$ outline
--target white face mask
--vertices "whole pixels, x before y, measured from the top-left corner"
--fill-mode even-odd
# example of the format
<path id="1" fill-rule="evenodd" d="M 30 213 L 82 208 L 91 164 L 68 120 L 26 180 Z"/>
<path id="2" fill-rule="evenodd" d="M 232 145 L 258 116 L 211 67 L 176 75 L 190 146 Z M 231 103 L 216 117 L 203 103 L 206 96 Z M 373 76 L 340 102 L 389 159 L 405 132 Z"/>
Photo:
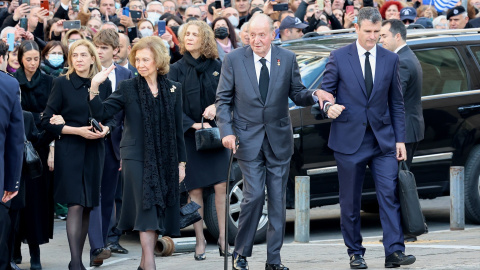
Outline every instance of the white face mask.
<path id="1" fill-rule="evenodd" d="M 236 17 L 232 15 L 233 16 L 228 17 L 228 19 L 232 25 L 236 28 L 239 24 L 239 19 Z"/>
<path id="2" fill-rule="evenodd" d="M 159 20 L 161 16 L 162 15 L 156 12 L 147 12 L 147 20 L 148 20 L 154 25 L 156 25 L 158 20 Z"/>
<path id="3" fill-rule="evenodd" d="M 140 32 L 142 36 L 142 37 L 146 37 L 154 35 L 153 34 L 153 30 L 148 28 L 143 28 L 145 29 L 141 29 Z"/>

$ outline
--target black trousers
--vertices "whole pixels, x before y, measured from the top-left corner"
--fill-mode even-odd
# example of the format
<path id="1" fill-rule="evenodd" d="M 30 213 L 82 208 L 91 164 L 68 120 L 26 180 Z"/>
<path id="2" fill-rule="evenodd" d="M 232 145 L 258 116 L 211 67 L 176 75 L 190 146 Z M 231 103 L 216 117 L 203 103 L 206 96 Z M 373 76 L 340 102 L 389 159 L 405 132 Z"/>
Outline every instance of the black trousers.
<path id="1" fill-rule="evenodd" d="M 10 263 L 11 259 L 9 250 L 10 250 L 9 244 L 10 224 L 9 208 L 4 203 L 0 202 L 0 259 L 0 270 L 5 270 L 10 269 Z"/>
<path id="2" fill-rule="evenodd" d="M 413 157 L 418 145 L 418 142 L 413 142 L 415 143 L 407 143 L 405 144 L 407 155 L 407 165 L 410 170 L 412 162 L 413 161 Z"/>

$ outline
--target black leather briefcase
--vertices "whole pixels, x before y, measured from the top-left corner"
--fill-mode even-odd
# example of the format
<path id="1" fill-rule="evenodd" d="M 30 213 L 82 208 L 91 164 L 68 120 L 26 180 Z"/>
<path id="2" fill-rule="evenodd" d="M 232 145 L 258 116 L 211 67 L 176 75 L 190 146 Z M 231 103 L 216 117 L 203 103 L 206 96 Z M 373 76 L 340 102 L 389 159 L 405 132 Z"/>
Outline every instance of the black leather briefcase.
<path id="1" fill-rule="evenodd" d="M 399 199 L 401 207 L 401 215 L 404 234 L 409 235 L 418 236 L 422 234 L 426 233 L 426 227 L 424 217 L 421 208 L 416 185 L 415 178 L 412 172 L 410 172 L 407 166 L 405 161 L 401 161 L 399 165 L 398 183 L 398 187 Z"/>

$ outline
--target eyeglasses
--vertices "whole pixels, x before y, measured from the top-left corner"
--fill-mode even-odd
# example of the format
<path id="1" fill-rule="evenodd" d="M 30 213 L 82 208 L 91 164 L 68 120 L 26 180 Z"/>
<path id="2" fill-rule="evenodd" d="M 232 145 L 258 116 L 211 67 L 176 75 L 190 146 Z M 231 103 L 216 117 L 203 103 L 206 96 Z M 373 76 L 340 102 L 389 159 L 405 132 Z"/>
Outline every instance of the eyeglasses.
<path id="1" fill-rule="evenodd" d="M 263 8 L 264 6 L 264 4 L 252 4 L 251 7 L 254 8 Z"/>
<path id="2" fill-rule="evenodd" d="M 140 5 L 130 5 L 130 9 L 142 9 L 142 6 Z"/>
<path id="3" fill-rule="evenodd" d="M 119 28 L 118 33 L 122 33 L 122 34 L 126 32 L 124 30 L 120 30 Z"/>
<path id="4" fill-rule="evenodd" d="M 175 7 L 164 7 L 165 10 L 175 11 Z"/>

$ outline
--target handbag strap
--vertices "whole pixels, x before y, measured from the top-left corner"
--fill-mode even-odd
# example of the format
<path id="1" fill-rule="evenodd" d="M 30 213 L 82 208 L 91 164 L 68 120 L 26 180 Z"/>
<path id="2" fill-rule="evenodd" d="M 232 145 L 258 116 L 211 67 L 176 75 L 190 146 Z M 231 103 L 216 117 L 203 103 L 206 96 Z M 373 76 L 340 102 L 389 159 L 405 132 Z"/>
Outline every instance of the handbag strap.
<path id="1" fill-rule="evenodd" d="M 204 129 L 204 125 L 203 127 L 204 122 L 204 118 L 202 115 L 201 122 L 201 129 Z"/>
<path id="2" fill-rule="evenodd" d="M 203 127 L 204 121 L 204 116 L 202 116 L 201 121 L 201 129 L 204 129 L 204 125 Z M 216 126 L 218 126 L 216 122 L 216 119 L 213 119 L 214 122 Z"/>
<path id="3" fill-rule="evenodd" d="M 185 182 L 185 180 L 182 181 L 182 182 L 185 188 L 185 192 L 186 191 L 188 195 L 188 200 L 189 198 L 191 202 L 191 198 L 187 189 Z"/>

